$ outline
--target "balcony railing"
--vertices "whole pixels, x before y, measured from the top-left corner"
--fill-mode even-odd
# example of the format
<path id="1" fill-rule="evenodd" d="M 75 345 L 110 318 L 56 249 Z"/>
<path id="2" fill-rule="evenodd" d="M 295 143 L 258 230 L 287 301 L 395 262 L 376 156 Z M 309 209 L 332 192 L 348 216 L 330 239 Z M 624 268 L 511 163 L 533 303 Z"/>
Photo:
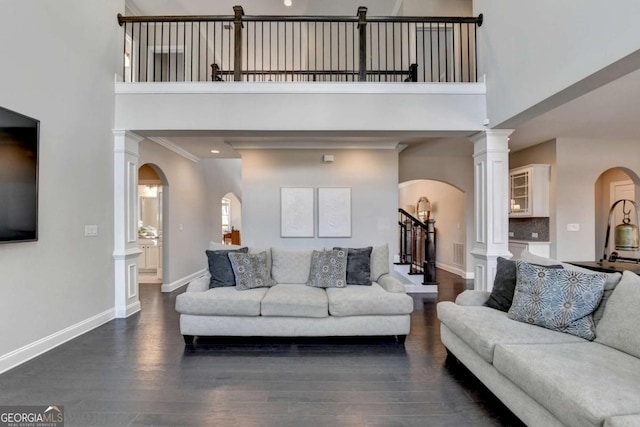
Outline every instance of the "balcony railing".
<path id="1" fill-rule="evenodd" d="M 234 15 L 222 16 L 118 16 L 118 22 L 124 28 L 122 82 L 230 81 L 296 81 L 441 82 L 477 82 L 476 28 L 482 25 L 482 16 L 474 17 L 367 17 L 367 8 L 360 7 L 356 16 L 246 16 L 241 6 L 234 6 Z"/>

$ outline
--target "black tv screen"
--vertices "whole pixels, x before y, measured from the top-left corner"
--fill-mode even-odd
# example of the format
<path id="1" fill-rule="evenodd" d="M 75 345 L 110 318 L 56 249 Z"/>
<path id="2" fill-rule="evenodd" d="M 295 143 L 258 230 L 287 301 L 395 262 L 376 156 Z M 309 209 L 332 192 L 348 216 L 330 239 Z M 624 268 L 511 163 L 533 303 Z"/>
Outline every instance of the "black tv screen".
<path id="1" fill-rule="evenodd" d="M 39 121 L 0 107 L 0 243 L 28 241 L 35 241 L 38 237 L 38 155 Z"/>

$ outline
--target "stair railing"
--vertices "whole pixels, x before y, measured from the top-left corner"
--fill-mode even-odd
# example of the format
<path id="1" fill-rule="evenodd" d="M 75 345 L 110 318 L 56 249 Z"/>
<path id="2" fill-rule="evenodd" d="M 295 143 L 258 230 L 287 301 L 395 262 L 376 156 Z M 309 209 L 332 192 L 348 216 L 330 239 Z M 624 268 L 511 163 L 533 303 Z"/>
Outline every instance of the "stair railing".
<path id="1" fill-rule="evenodd" d="M 437 284 L 436 277 L 436 240 L 435 219 L 428 219 L 425 223 L 404 210 L 399 208 L 399 227 L 400 249 L 399 264 L 410 265 L 409 274 L 423 274 L 423 285 L 430 285 Z"/>

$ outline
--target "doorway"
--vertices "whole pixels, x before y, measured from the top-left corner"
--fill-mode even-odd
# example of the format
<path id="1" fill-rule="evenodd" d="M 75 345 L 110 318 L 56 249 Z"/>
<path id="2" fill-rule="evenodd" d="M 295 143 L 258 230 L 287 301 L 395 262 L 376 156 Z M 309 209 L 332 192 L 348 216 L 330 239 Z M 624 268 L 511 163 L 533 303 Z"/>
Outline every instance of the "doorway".
<path id="1" fill-rule="evenodd" d="M 157 166 L 149 164 L 143 164 L 138 171 L 138 248 L 142 251 L 138 261 L 138 284 L 145 284 L 162 285 L 164 276 L 165 254 L 164 212 L 165 205 L 164 201 L 166 189 L 166 182 L 161 171 Z"/>

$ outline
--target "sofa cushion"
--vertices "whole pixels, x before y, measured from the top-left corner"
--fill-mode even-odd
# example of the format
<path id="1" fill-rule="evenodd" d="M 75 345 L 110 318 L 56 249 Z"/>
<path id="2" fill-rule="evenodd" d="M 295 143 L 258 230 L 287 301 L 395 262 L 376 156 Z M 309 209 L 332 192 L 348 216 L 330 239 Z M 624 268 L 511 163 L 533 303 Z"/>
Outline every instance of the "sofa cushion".
<path id="1" fill-rule="evenodd" d="M 326 291 L 329 303 L 329 313 L 333 316 L 382 315 L 395 315 L 410 314 L 413 310 L 413 300 L 409 295 L 397 293 L 388 292 L 375 282 L 370 286 L 348 286 L 345 288 L 328 288 Z"/>
<path id="2" fill-rule="evenodd" d="M 241 253 L 229 253 L 228 255 L 231 262 L 235 278 L 237 290 L 244 290 L 263 287 L 269 287 L 275 285 L 275 281 L 271 278 L 267 263 L 267 252 L 262 252 L 257 254 Z"/>
<path id="3" fill-rule="evenodd" d="M 201 315 L 244 316 L 256 316 L 260 315 L 260 303 L 266 293 L 268 288 L 259 288 L 243 291 L 239 291 L 234 287 L 220 287 L 210 289 L 204 292 L 186 292 L 181 294 L 176 297 L 176 310 L 182 314 Z"/>
<path id="4" fill-rule="evenodd" d="M 485 361 L 492 363 L 494 355 L 494 349 L 497 344 L 515 344 L 585 342 L 581 338 L 509 319 L 507 313 L 484 306 L 461 306 L 451 302 L 440 302 L 437 306 L 437 312 L 439 320 L 482 357 Z"/>
<path id="5" fill-rule="evenodd" d="M 512 305 L 508 313 L 509 318 L 516 320 L 575 335 L 590 340 L 595 339 L 595 327 L 591 315 L 600 301 L 606 276 L 601 273 L 586 273 L 561 269 L 553 269 L 534 265 L 518 260 L 516 264 L 517 272 L 517 282 Z"/>
<path id="6" fill-rule="evenodd" d="M 596 341 L 634 356 L 640 358 L 640 277 L 630 271 L 625 271 L 620 282 L 611 296 L 596 331 L 597 335 Z"/>
<path id="7" fill-rule="evenodd" d="M 496 347 L 493 364 L 496 369 L 535 400 L 547 409 L 565 425 L 578 427 L 589 426 L 601 426 L 606 418 L 616 415 L 640 413 L 640 359 L 600 344 L 583 342 L 579 343 L 531 345 L 500 345 Z"/>
<path id="8" fill-rule="evenodd" d="M 328 301 L 326 293 L 324 289 L 302 286 L 299 284 L 278 284 L 269 289 L 262 301 L 261 306 L 261 312 L 262 316 L 285 317 L 305 317 L 320 318 L 328 316 Z"/>
<path id="9" fill-rule="evenodd" d="M 342 248 L 334 247 L 334 249 L 341 249 L 347 251 L 347 262 L 346 279 L 348 285 L 359 285 L 370 286 L 372 282 L 371 279 L 371 257 L 372 247 L 362 248 Z"/>
<path id="10" fill-rule="evenodd" d="M 236 286 L 235 277 L 228 254 L 232 252 L 243 253 L 248 253 L 248 248 L 244 247 L 239 249 L 225 250 L 206 250 L 207 260 L 208 258 L 209 271 L 211 276 L 210 281 L 210 288 L 230 286 Z"/>
<path id="11" fill-rule="evenodd" d="M 287 250 L 272 248 L 271 254 L 272 258 L 272 267 L 271 274 L 273 279 L 278 283 L 302 284 L 308 280 L 310 268 L 312 250 Z"/>
<path id="12" fill-rule="evenodd" d="M 640 413 L 638 414 L 626 415 L 614 416 L 607 419 L 604 424 L 604 427 L 635 427 L 640 426 Z"/>
<path id="13" fill-rule="evenodd" d="M 347 250 L 336 250 L 316 251 L 314 250 L 312 254 L 309 277 L 305 284 L 312 287 L 326 288 L 335 287 L 346 287 Z"/>
<path id="14" fill-rule="evenodd" d="M 375 246 L 372 248 L 371 259 L 371 281 L 377 281 L 383 274 L 389 274 L 389 253 L 388 244 L 379 246 Z"/>

